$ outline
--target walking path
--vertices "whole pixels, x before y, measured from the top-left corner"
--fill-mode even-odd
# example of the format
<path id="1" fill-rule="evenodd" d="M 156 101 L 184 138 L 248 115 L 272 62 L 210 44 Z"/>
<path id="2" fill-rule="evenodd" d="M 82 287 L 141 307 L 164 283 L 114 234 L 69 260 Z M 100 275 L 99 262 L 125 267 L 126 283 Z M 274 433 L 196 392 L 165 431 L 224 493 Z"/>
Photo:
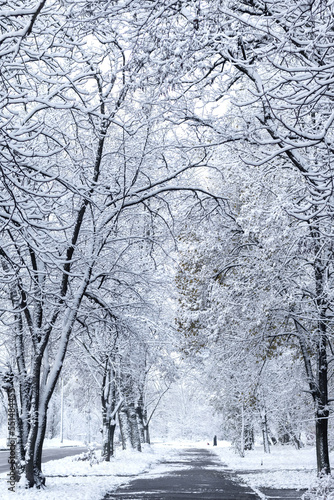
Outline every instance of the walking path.
<path id="1" fill-rule="evenodd" d="M 53 460 L 61 459 L 68 456 L 73 456 L 87 451 L 87 447 L 72 447 L 68 446 L 66 447 L 43 449 L 42 460 L 43 465 L 46 462 Z M 5 450 L 0 450 L 0 473 L 5 472 L 9 472 L 9 462 L 8 464 L 9 450 L 7 449 Z"/>
<path id="2" fill-rule="evenodd" d="M 241 483 L 238 477 L 244 471 L 232 471 L 227 469 L 217 456 L 209 450 L 191 448 L 182 450 L 176 457 L 165 461 L 154 467 L 153 471 L 142 475 L 142 477 L 135 479 L 130 483 L 105 496 L 104 500 L 208 500 L 278 500 L 294 500 L 301 499 L 303 492 L 291 489 L 280 489 L 261 488 L 255 491 L 246 485 Z"/>
<path id="3" fill-rule="evenodd" d="M 165 471 L 161 473 L 158 466 L 158 474 L 154 472 L 133 481 L 128 485 L 120 488 L 105 496 L 104 500 L 197 500 L 255 500 L 260 498 L 256 493 L 246 486 L 238 484 L 233 478 L 232 472 L 224 471 L 224 466 L 216 455 L 206 449 L 184 449 L 175 460 L 163 462 L 161 470 L 165 467 Z"/>

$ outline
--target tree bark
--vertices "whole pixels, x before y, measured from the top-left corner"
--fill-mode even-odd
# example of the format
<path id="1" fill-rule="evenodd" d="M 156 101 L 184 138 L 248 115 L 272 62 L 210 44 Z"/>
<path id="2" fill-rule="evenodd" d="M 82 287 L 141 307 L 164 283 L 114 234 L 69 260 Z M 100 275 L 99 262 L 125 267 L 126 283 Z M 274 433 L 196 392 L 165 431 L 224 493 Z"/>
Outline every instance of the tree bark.
<path id="1" fill-rule="evenodd" d="M 144 427 L 144 441 L 146 444 L 150 444 L 150 439 L 149 424 L 147 423 Z"/>
<path id="2" fill-rule="evenodd" d="M 130 432 L 130 439 L 132 448 L 137 450 L 138 451 L 142 451 L 141 449 L 141 445 L 139 429 L 137 418 L 137 414 L 133 403 L 129 405 L 128 409 L 128 413 Z"/>
<path id="3" fill-rule="evenodd" d="M 139 432 L 141 442 L 144 443 L 146 443 L 145 429 L 144 414 L 142 407 L 139 403 L 136 408 L 137 419 Z"/>
<path id="4" fill-rule="evenodd" d="M 254 430 L 251 424 L 247 423 L 245 426 L 244 433 L 245 431 L 245 449 L 248 450 L 252 450 L 254 447 Z"/>
<path id="5" fill-rule="evenodd" d="M 41 472 L 40 470 L 35 470 L 35 447 L 38 433 L 39 415 L 40 378 L 41 361 L 41 355 L 35 357 L 35 358 L 32 370 L 32 395 L 30 415 L 30 430 L 27 442 L 25 458 L 25 474 L 29 489 L 35 485 L 39 488 L 44 482 L 39 480 Z"/>
<path id="6" fill-rule="evenodd" d="M 268 432 L 267 417 L 267 415 L 265 409 L 261 410 L 261 423 L 263 439 L 264 452 L 266 453 L 270 453 L 270 449 Z"/>
<path id="7" fill-rule="evenodd" d="M 111 457 L 114 455 L 114 436 L 116 427 L 116 423 L 114 419 L 109 419 L 105 418 L 103 422 L 103 435 L 102 456 L 103 460 L 109 462 Z"/>
<path id="8" fill-rule="evenodd" d="M 326 267 L 324 267 L 323 262 L 326 258 L 321 248 L 321 233 L 319 229 L 319 223 L 315 222 L 311 228 L 311 235 L 315 244 L 315 257 L 314 268 L 316 295 L 316 305 L 319 316 L 318 323 L 317 362 L 317 389 L 314 395 L 316 410 L 316 445 L 318 474 L 331 474 L 328 447 L 328 418 L 329 414 L 328 389 L 328 371 L 327 348 L 327 326 L 326 322 L 327 296 L 325 289 L 326 283 Z"/>
<path id="9" fill-rule="evenodd" d="M 318 474 L 330 474 L 331 469 L 330 464 L 328 446 L 328 420 L 329 414 L 328 403 L 328 370 L 327 351 L 326 326 L 324 322 L 319 322 L 319 328 L 320 332 L 317 348 L 317 379 L 315 378 L 312 367 L 310 358 L 305 341 L 303 328 L 299 322 L 295 319 L 295 324 L 303 357 L 307 377 L 311 393 L 315 406 L 316 451 L 317 461 L 317 466 Z"/>
<path id="10" fill-rule="evenodd" d="M 132 448 L 131 447 L 130 430 L 127 408 L 124 404 L 118 413 L 120 431 L 122 443 L 122 448 L 123 450 Z"/>
<path id="11" fill-rule="evenodd" d="M 321 335 L 321 344 L 318 349 L 318 394 L 316 397 L 316 443 L 317 463 L 318 475 L 326 474 L 330 474 L 331 470 L 330 465 L 328 443 L 328 419 L 329 415 L 328 402 L 328 368 L 326 346 L 326 339 L 325 335 Z"/>
<path id="12" fill-rule="evenodd" d="M 244 409 L 244 405 L 242 401 L 241 410 L 241 427 L 240 446 L 240 456 L 243 457 L 244 457 L 245 453 L 245 426 Z"/>

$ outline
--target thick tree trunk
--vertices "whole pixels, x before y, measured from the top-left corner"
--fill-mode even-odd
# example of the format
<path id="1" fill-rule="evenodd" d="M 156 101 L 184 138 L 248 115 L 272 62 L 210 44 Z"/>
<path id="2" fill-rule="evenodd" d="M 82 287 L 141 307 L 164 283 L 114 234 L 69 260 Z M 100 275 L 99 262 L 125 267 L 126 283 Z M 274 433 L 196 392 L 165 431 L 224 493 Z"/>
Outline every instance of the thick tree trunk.
<path id="1" fill-rule="evenodd" d="M 34 363 L 33 370 L 32 397 L 31 401 L 30 420 L 30 430 L 26 446 L 25 463 L 25 473 L 27 482 L 29 488 L 33 487 L 36 483 L 37 487 L 41 486 L 35 473 L 35 449 L 38 432 L 39 416 L 39 404 L 40 386 L 39 388 L 40 380 L 41 356 L 37 356 Z"/>
<path id="2" fill-rule="evenodd" d="M 42 472 L 42 454 L 47 424 L 47 408 L 43 407 L 45 408 L 40 408 L 39 415 L 39 424 L 36 442 L 35 446 L 34 459 L 34 463 L 35 475 L 37 480 L 36 482 L 37 486 L 45 485 L 45 477 Z"/>
<path id="3" fill-rule="evenodd" d="M 18 439 L 17 446 L 18 455 L 18 459 L 22 464 L 25 460 L 25 449 L 29 434 L 30 430 L 30 415 L 29 417 L 31 403 L 30 386 L 31 383 L 29 379 L 26 374 L 21 375 L 23 380 L 18 389 L 19 391 L 20 411 L 18 404 L 16 404 L 17 410 L 17 435 Z"/>
<path id="4" fill-rule="evenodd" d="M 316 416 L 316 441 L 317 463 L 318 474 L 330 474 L 330 465 L 328 447 L 328 417 L 329 413 L 328 406 L 328 372 L 327 349 L 327 321 L 326 312 L 328 307 L 326 285 L 327 281 L 326 270 L 323 266 L 323 262 L 326 258 L 321 247 L 322 238 L 318 220 L 311 227 L 311 233 L 315 246 L 315 255 L 314 270 L 316 294 L 316 305 L 318 313 L 318 332 L 319 338 L 317 344 L 317 371 L 315 389 L 313 396 L 315 402 Z"/>
<path id="5" fill-rule="evenodd" d="M 318 361 L 317 372 L 317 380 L 314 376 L 310 358 L 304 336 L 304 331 L 300 323 L 295 320 L 296 327 L 305 366 L 306 373 L 311 393 L 315 404 L 316 449 L 318 474 L 330 474 L 330 465 L 328 449 L 328 417 L 329 413 L 328 408 L 328 370 L 327 353 L 326 349 L 327 345 L 326 337 L 324 334 L 320 336 L 320 340 L 317 350 Z M 320 324 L 321 330 L 325 331 L 325 324 Z"/>
<path id="6" fill-rule="evenodd" d="M 316 398 L 316 442 L 317 464 L 318 474 L 330 474 L 331 470 L 330 465 L 328 445 L 328 418 L 329 414 L 328 405 L 328 367 L 326 347 L 327 344 L 325 335 L 321 335 L 321 344 L 318 349 L 318 395 Z M 323 330 L 325 325 L 323 325 Z"/>
<path id="7" fill-rule="evenodd" d="M 6 391 L 8 400 L 8 407 L 9 405 L 9 400 L 14 397 L 15 415 L 15 423 L 16 445 L 16 456 L 19 463 L 23 462 L 25 458 L 25 448 L 26 438 L 24 441 L 24 428 L 22 420 L 19 414 L 16 392 L 14 386 L 13 377 L 13 373 L 7 373 L 3 378 L 3 389 Z"/>
<path id="8" fill-rule="evenodd" d="M 110 363 L 110 357 L 107 357 L 105 361 L 104 371 L 102 380 L 101 393 L 102 415 L 102 431 L 103 439 L 102 452 L 101 456 L 104 461 L 110 461 L 110 457 L 114 455 L 114 437 L 116 425 L 116 421 L 115 418 L 117 410 L 116 405 L 116 395 L 115 372 L 113 367 Z M 118 404 L 119 409 L 121 406 L 121 400 Z"/>
<path id="9" fill-rule="evenodd" d="M 7 444 L 10 448 L 10 458 L 9 460 L 11 467 L 13 463 L 12 444 L 14 441 L 15 464 L 15 481 L 19 482 L 22 467 L 21 466 L 21 461 L 24 460 L 24 449 L 22 437 L 23 431 L 22 421 L 19 416 L 16 394 L 13 381 L 13 374 L 12 372 L 5 375 L 3 388 L 7 392 L 8 402 L 8 410 L 7 414 L 8 422 L 8 440 Z M 9 480 L 13 481 L 13 476 L 11 473 Z M 12 482 L 9 486 L 13 487 Z"/>
<path id="10" fill-rule="evenodd" d="M 143 411 L 141 405 L 137 405 L 136 409 L 138 426 L 141 443 L 146 443 L 145 436 L 145 427 Z"/>
<path id="11" fill-rule="evenodd" d="M 144 443 L 149 444 L 150 444 L 150 439 L 149 424 L 147 423 L 144 427 Z"/>
<path id="12" fill-rule="evenodd" d="M 254 430 L 251 424 L 249 424 L 249 423 L 245 425 L 245 449 L 248 450 L 252 450 L 254 447 Z"/>
<path id="13" fill-rule="evenodd" d="M 36 429 L 38 425 L 38 420 L 35 418 L 31 426 L 31 430 L 28 441 L 27 446 L 25 465 L 25 474 L 29 489 L 34 486 L 38 488 L 45 486 L 45 477 L 42 472 L 41 468 L 42 454 L 43 440 L 37 440 L 38 428 Z"/>
<path id="14" fill-rule="evenodd" d="M 16 407 L 16 429 L 17 441 L 16 450 L 17 459 L 20 464 L 24 462 L 25 458 L 25 448 L 26 438 L 24 438 L 24 433 L 22 420 L 19 416 L 18 410 Z"/>
<path id="15" fill-rule="evenodd" d="M 137 420 L 137 416 L 134 404 L 131 404 L 128 406 L 123 405 L 119 412 L 119 421 L 122 441 L 122 445 L 123 449 L 135 449 L 141 452 L 141 447 L 140 438 Z"/>
<path id="16" fill-rule="evenodd" d="M 321 475 L 326 474 L 330 474 L 331 471 L 330 466 L 328 446 L 328 419 L 327 419 L 329 412 L 327 411 L 317 412 L 316 421 L 316 442 L 317 464 L 318 474 Z"/>
<path id="17" fill-rule="evenodd" d="M 130 439 L 132 448 L 137 450 L 138 451 L 142 451 L 141 449 L 141 445 L 140 436 L 137 418 L 137 414 L 133 403 L 129 405 L 128 409 L 128 413 L 130 432 Z"/>
<path id="18" fill-rule="evenodd" d="M 127 408 L 124 404 L 119 411 L 118 413 L 119 419 L 119 424 L 122 443 L 122 448 L 123 450 L 127 449 L 131 449 L 132 446 L 130 436 L 130 428 L 128 414 L 128 410 Z"/>
<path id="19" fill-rule="evenodd" d="M 116 423 L 115 419 L 112 419 L 109 426 L 110 432 L 109 430 L 109 435 L 110 447 L 109 445 L 110 453 L 110 457 L 114 456 L 115 452 L 114 443 L 114 439 L 116 427 Z"/>
<path id="20" fill-rule="evenodd" d="M 114 419 L 109 419 L 105 418 L 103 422 L 103 434 L 102 457 L 103 460 L 109 462 L 111 457 L 114 455 L 114 436 L 116 427 L 116 423 Z"/>
<path id="21" fill-rule="evenodd" d="M 103 418 L 102 427 L 102 434 L 103 438 L 102 447 L 102 451 L 101 455 L 103 460 L 106 461 L 110 461 L 111 452 L 110 431 L 110 427 L 108 419 L 105 417 Z"/>

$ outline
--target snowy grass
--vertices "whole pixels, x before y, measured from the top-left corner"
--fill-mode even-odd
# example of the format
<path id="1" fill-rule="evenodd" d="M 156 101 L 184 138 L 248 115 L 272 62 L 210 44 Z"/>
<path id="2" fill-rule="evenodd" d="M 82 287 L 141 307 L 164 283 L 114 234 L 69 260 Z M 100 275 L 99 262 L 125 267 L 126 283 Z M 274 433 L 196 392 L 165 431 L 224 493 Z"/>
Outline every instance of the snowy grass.
<path id="1" fill-rule="evenodd" d="M 75 446 L 82 447 L 83 447 L 87 444 L 82 441 L 78 441 L 66 439 L 63 439 L 63 443 L 59 438 L 55 438 L 51 439 L 45 439 L 44 441 L 43 448 L 47 449 L 51 448 L 68 447 L 77 447 Z M 91 443 L 93 445 L 97 443 Z"/>
<path id="2" fill-rule="evenodd" d="M 177 456 L 181 448 L 196 447 L 202 447 L 216 453 L 229 470 L 237 471 L 240 482 L 245 482 L 256 491 L 262 487 L 269 487 L 281 489 L 311 489 L 305 496 L 305 500 L 334 500 L 334 492 L 330 493 L 334 487 L 334 478 L 319 480 L 316 473 L 316 461 L 315 448 L 309 446 L 299 450 L 289 446 L 272 446 L 270 454 L 264 454 L 262 446 L 257 445 L 254 450 L 246 452 L 244 459 L 235 453 L 228 442 L 220 441 L 217 447 L 213 447 L 212 443 L 184 441 L 172 443 L 157 442 L 151 447 L 145 446 L 142 453 L 117 450 L 116 457 L 109 463 L 104 462 L 90 466 L 89 462 L 77 461 L 72 457 L 48 462 L 43 465 L 43 471 L 47 478 L 47 488 L 42 490 L 26 490 L 23 479 L 17 487 L 15 494 L 7 490 L 7 477 L 6 473 L 0 475 L 1 500 L 11 500 L 15 497 L 21 500 L 56 500 L 63 498 L 69 500 L 96 500 L 120 486 L 126 484 L 139 474 L 150 470 L 150 474 L 162 475 L 174 468 L 168 464 L 159 464 L 162 460 Z M 55 442 L 47 445 L 56 446 L 60 444 Z M 334 462 L 334 454 L 331 455 Z"/>
<path id="3" fill-rule="evenodd" d="M 152 447 L 146 445 L 141 453 L 137 452 L 117 451 L 117 456 L 108 463 L 104 462 L 90 466 L 89 462 L 77 461 L 72 457 L 67 457 L 63 459 L 48 462 L 43 465 L 43 472 L 46 476 L 47 487 L 41 490 L 31 489 L 25 489 L 24 478 L 17 484 L 15 494 L 7 489 L 7 477 L 6 473 L 0 475 L 1 500 L 23 499 L 28 500 L 56 500 L 60 498 L 68 500 L 96 500 L 103 497 L 106 493 L 110 492 L 119 486 L 127 483 L 137 475 L 147 470 L 168 456 L 173 455 L 174 451 L 168 446 L 159 445 Z"/>
<path id="4" fill-rule="evenodd" d="M 246 452 L 243 458 L 236 454 L 227 442 L 220 442 L 217 447 L 210 447 L 229 468 L 239 472 L 239 478 L 244 482 L 254 488 L 267 487 L 282 489 L 307 489 L 316 483 L 317 479 L 315 448 L 307 446 L 298 451 L 291 446 L 280 446 L 278 445 L 271 447 L 270 454 L 265 454 L 263 450 L 263 446 L 256 445 L 254 450 Z"/>
<path id="5" fill-rule="evenodd" d="M 331 476 L 325 476 L 325 477 L 317 479 L 308 492 L 303 495 L 303 500 L 334 500 L 334 478 Z"/>

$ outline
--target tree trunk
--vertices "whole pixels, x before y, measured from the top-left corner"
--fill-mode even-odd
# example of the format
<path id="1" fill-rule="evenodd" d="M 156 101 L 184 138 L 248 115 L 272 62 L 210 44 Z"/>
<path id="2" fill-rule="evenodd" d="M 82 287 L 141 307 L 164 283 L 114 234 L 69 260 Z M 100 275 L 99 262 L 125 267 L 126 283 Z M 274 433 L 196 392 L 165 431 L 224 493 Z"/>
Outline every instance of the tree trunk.
<path id="1" fill-rule="evenodd" d="M 145 427 L 143 411 L 142 406 L 138 404 L 136 408 L 137 420 L 139 432 L 141 443 L 146 443 L 145 436 Z"/>
<path id="2" fill-rule="evenodd" d="M 111 432 L 110 424 L 107 418 L 105 417 L 103 418 L 102 427 L 102 437 L 103 435 L 102 451 L 101 455 L 103 460 L 106 461 L 110 461 L 111 451 L 111 441 L 110 430 Z"/>
<path id="3" fill-rule="evenodd" d="M 116 428 L 116 423 L 115 419 L 112 419 L 111 423 L 110 421 L 110 427 L 109 425 L 110 430 L 109 434 L 110 438 L 110 457 L 114 456 L 115 452 L 114 441 L 115 432 Z"/>
<path id="4" fill-rule="evenodd" d="M 19 458 L 22 463 L 25 459 L 25 448 L 30 430 L 30 422 L 29 413 L 31 401 L 30 400 L 30 382 L 29 378 L 25 375 L 22 383 L 19 387 L 20 397 L 20 413 L 17 405 L 17 416 L 18 436 Z"/>
<path id="5" fill-rule="evenodd" d="M 327 345 L 326 337 L 321 335 L 319 344 L 317 350 L 318 359 L 317 374 L 317 380 L 315 379 L 311 362 L 304 336 L 304 330 L 301 324 L 295 319 L 295 324 L 304 361 L 306 374 L 311 392 L 315 405 L 316 449 L 318 474 L 330 474 L 330 465 L 328 449 L 328 417 L 329 413 L 328 408 L 328 372 L 328 366 L 326 349 Z M 325 330 L 325 324 L 320 324 L 321 330 Z"/>
<path id="6" fill-rule="evenodd" d="M 244 410 L 244 406 L 242 402 L 241 411 L 241 427 L 240 446 L 240 450 L 239 452 L 241 457 L 244 457 L 245 453 L 245 427 Z"/>
<path id="7" fill-rule="evenodd" d="M 8 408 L 10 405 L 10 399 L 14 397 L 15 415 L 15 424 L 16 446 L 16 456 L 19 463 L 23 462 L 25 458 L 25 450 L 24 448 L 26 441 L 24 441 L 24 428 L 22 420 L 19 414 L 16 392 L 14 387 L 13 376 L 13 372 L 9 373 L 6 373 L 3 378 L 3 389 L 6 391 L 8 400 Z"/>
<path id="8" fill-rule="evenodd" d="M 119 419 L 119 423 L 120 431 L 122 442 L 122 448 L 123 450 L 132 448 L 130 436 L 130 429 L 127 406 L 123 405 L 119 411 L 118 413 Z"/>
<path id="9" fill-rule="evenodd" d="M 149 424 L 147 423 L 144 427 L 144 443 L 149 444 L 150 444 L 150 437 L 149 428 Z"/>
<path id="10" fill-rule="evenodd" d="M 268 432 L 267 417 L 265 409 L 264 408 L 261 412 L 261 423 L 263 439 L 264 452 L 266 453 L 270 453 L 270 449 Z"/>
<path id="11" fill-rule="evenodd" d="M 102 418 L 102 427 L 103 443 L 101 456 L 104 461 L 110 461 L 110 457 L 114 455 L 114 437 L 116 425 L 115 414 L 117 412 L 116 403 L 116 396 L 115 373 L 109 357 L 107 357 L 105 363 L 103 376 L 101 390 Z M 121 401 L 118 406 L 120 407 Z"/>
<path id="12" fill-rule="evenodd" d="M 254 447 L 254 430 L 252 425 L 248 423 L 248 424 L 245 425 L 245 431 L 244 429 L 245 435 L 245 449 L 248 450 L 252 450 Z"/>
<path id="13" fill-rule="evenodd" d="M 315 402 L 316 416 L 316 442 L 317 464 L 318 474 L 330 474 L 330 465 L 328 447 L 328 418 L 329 414 L 328 405 L 328 372 L 327 349 L 327 322 L 326 311 L 328 307 L 327 301 L 326 282 L 326 270 L 323 266 L 324 257 L 321 247 L 322 238 L 318 220 L 311 227 L 311 235 L 315 244 L 315 255 L 314 270 L 316 294 L 316 303 L 318 314 L 318 332 L 319 338 L 317 344 L 317 366 L 316 387 L 313 396 Z"/>
<path id="14" fill-rule="evenodd" d="M 109 462 L 111 457 L 114 455 L 114 436 L 116 427 L 116 423 L 114 419 L 108 419 L 106 418 L 103 422 L 103 433 L 102 458 L 103 460 Z"/>
<path id="15" fill-rule="evenodd" d="M 328 421 L 327 419 L 328 415 L 328 411 L 324 412 L 317 412 L 316 421 L 316 442 L 317 464 L 318 474 L 321 475 L 326 474 L 330 474 L 331 469 L 330 468 L 329 456 L 328 447 Z M 326 416 L 326 418 L 322 417 Z"/>
<path id="16" fill-rule="evenodd" d="M 39 411 L 39 423 L 37 437 L 35 446 L 34 457 L 34 464 L 35 474 L 37 481 L 37 487 L 45 485 L 45 477 L 42 472 L 42 457 L 43 445 L 45 437 L 47 424 L 47 407 L 42 407 Z"/>
<path id="17" fill-rule="evenodd" d="M 316 442 L 317 464 L 318 474 L 330 474 L 331 471 L 330 466 L 328 444 L 328 418 L 329 414 L 328 405 L 328 368 L 326 346 L 327 343 L 325 335 L 321 334 L 321 344 L 318 349 L 318 389 L 319 393 L 316 399 Z M 324 329 L 325 325 L 321 328 Z"/>
<path id="18" fill-rule="evenodd" d="M 140 436 L 137 418 L 137 414 L 133 403 L 129 405 L 128 410 L 129 421 L 130 433 L 130 439 L 132 448 L 137 450 L 138 451 L 142 451 L 141 449 L 141 445 Z"/>
<path id="19" fill-rule="evenodd" d="M 32 394 L 30 416 L 30 430 L 26 446 L 25 463 L 25 474 L 29 489 L 36 484 L 38 488 L 40 486 L 38 478 L 35 473 L 35 447 L 38 433 L 39 415 L 40 378 L 41 360 L 41 356 L 36 356 L 33 367 L 33 373 Z M 41 471 L 37 471 L 37 476 L 38 476 Z"/>
<path id="20" fill-rule="evenodd" d="M 320 235 L 318 227 L 313 228 L 312 235 L 316 241 L 317 254 L 315 264 L 316 304 L 319 312 L 318 331 L 319 339 L 317 345 L 317 372 L 316 381 L 317 379 L 316 389 L 313 395 L 315 403 L 316 415 L 316 442 L 317 464 L 318 474 L 330 474 L 330 465 L 328 447 L 328 418 L 329 414 L 328 405 L 328 372 L 327 349 L 326 306 L 324 284 L 325 279 L 322 264 L 319 260 L 319 247 Z"/>

